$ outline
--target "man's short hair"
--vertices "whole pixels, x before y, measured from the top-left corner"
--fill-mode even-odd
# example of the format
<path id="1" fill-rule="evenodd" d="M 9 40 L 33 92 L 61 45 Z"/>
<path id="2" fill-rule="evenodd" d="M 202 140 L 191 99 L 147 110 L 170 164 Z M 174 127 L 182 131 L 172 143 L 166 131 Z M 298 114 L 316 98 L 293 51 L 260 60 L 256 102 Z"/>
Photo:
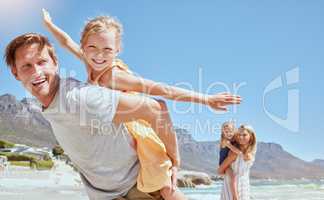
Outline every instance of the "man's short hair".
<path id="1" fill-rule="evenodd" d="M 46 46 L 48 50 L 48 52 L 54 63 L 56 64 L 58 63 L 54 48 L 50 43 L 47 37 L 37 33 L 27 33 L 17 37 L 14 39 L 7 45 L 4 57 L 6 61 L 6 63 L 10 68 L 15 67 L 16 62 L 15 64 L 16 59 L 15 56 L 16 50 L 20 47 L 28 45 L 37 44 L 39 44 L 39 51 L 44 50 L 42 49 Z"/>

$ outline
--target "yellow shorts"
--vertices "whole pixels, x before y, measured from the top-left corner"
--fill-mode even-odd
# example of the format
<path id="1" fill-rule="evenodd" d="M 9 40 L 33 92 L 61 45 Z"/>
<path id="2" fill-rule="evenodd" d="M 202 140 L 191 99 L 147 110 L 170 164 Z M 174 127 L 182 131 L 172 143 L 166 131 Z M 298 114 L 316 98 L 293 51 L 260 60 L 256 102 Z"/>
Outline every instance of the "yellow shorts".
<path id="1" fill-rule="evenodd" d="M 151 127 L 145 120 L 141 120 L 134 121 L 125 123 L 128 130 L 132 135 L 136 142 L 136 150 L 139 158 L 140 164 L 140 169 L 139 174 L 137 180 L 137 187 L 140 191 L 148 193 L 156 191 L 161 189 L 166 186 L 171 186 L 171 177 L 172 173 L 171 170 L 172 164 L 171 160 L 167 155 L 165 146 Z"/>

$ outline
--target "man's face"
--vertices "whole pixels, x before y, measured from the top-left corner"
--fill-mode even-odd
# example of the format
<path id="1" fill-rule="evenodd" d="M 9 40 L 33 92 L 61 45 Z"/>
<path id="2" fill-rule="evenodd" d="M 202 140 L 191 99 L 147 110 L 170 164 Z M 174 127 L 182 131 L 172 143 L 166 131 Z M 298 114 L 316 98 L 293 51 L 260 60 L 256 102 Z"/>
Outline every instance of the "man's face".
<path id="1" fill-rule="evenodd" d="M 20 47 L 16 50 L 15 57 L 15 66 L 11 68 L 14 75 L 15 75 L 16 79 L 21 81 L 24 86 L 31 94 L 37 98 L 43 98 L 50 97 L 52 92 L 55 87 L 55 78 L 57 73 L 58 67 L 54 62 L 49 54 L 48 50 L 46 46 L 41 50 L 39 50 L 39 44 L 35 43 L 36 44 L 27 45 Z"/>

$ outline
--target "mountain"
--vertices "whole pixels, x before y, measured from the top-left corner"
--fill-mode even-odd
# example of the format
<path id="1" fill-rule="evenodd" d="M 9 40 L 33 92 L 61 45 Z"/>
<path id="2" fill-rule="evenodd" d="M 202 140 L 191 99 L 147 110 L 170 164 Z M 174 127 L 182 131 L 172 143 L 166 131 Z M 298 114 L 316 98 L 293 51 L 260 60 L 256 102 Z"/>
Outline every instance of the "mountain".
<path id="1" fill-rule="evenodd" d="M 312 163 L 318 166 L 323 167 L 324 167 L 324 160 L 320 159 L 316 159 L 312 161 Z"/>
<path id="2" fill-rule="evenodd" d="M 324 162 L 319 160 L 312 162 L 306 162 L 294 156 L 283 149 L 279 144 L 271 143 L 258 142 L 257 147 L 257 152 L 255 162 L 251 170 L 251 176 L 255 178 L 291 179 L 300 178 L 308 178 L 313 179 L 324 178 Z M 184 129 L 176 129 L 179 144 L 182 163 L 182 168 L 190 170 L 206 172 L 211 175 L 216 175 L 216 170 L 218 166 L 219 150 L 219 142 L 202 142 L 196 141 Z"/>
<path id="3" fill-rule="evenodd" d="M 34 146 L 41 147 L 51 147 L 56 144 L 56 140 L 52 132 L 51 126 L 48 121 L 44 119 L 40 112 L 40 105 L 35 99 L 31 99 L 25 98 L 20 101 L 16 100 L 15 96 L 9 94 L 5 94 L 0 96 L 0 139 L 8 140 L 17 143 L 21 143 Z"/>
<path id="4" fill-rule="evenodd" d="M 53 134 L 49 122 L 44 119 L 40 112 L 40 105 L 35 99 L 25 99 L 18 101 L 13 95 L 5 94 L 0 97 L 0 139 L 8 140 L 15 143 L 21 143 L 38 147 L 48 147 L 52 148 L 57 142 Z M 280 144 L 259 142 L 256 156 L 256 160 L 251 170 L 251 176 L 255 178 L 276 178 L 281 179 L 304 178 L 324 178 L 324 160 L 315 160 L 312 162 L 306 162 L 284 150 Z M 209 142 L 195 141 L 186 129 L 176 129 L 182 162 L 182 168 L 188 170 L 200 171 L 208 173 L 210 175 L 216 175 L 216 169 L 218 166 L 218 158 L 219 142 Z"/>

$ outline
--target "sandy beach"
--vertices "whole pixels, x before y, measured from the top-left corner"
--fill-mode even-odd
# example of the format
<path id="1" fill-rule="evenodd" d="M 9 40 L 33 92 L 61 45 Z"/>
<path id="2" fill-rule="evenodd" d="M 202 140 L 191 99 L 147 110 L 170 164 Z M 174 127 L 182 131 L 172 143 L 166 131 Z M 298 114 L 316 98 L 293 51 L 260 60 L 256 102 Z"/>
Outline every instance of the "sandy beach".
<path id="1" fill-rule="evenodd" d="M 62 161 L 55 160 L 55 167 L 51 170 L 38 171 L 29 169 L 24 167 L 17 167 L 11 166 L 8 170 L 0 172 L 0 199 L 21 200 L 41 200 L 45 199 L 50 200 L 84 200 L 88 199 L 85 191 L 78 174 L 68 165 L 67 165 Z M 281 181 L 273 180 L 251 180 L 251 189 L 252 195 L 251 199 L 266 200 L 315 200 L 324 199 L 324 180 L 319 180 L 315 181 L 309 180 Z M 222 184 L 221 180 L 209 186 L 199 186 L 196 188 L 182 188 L 181 190 L 192 200 L 198 199 L 211 200 L 219 199 Z"/>

